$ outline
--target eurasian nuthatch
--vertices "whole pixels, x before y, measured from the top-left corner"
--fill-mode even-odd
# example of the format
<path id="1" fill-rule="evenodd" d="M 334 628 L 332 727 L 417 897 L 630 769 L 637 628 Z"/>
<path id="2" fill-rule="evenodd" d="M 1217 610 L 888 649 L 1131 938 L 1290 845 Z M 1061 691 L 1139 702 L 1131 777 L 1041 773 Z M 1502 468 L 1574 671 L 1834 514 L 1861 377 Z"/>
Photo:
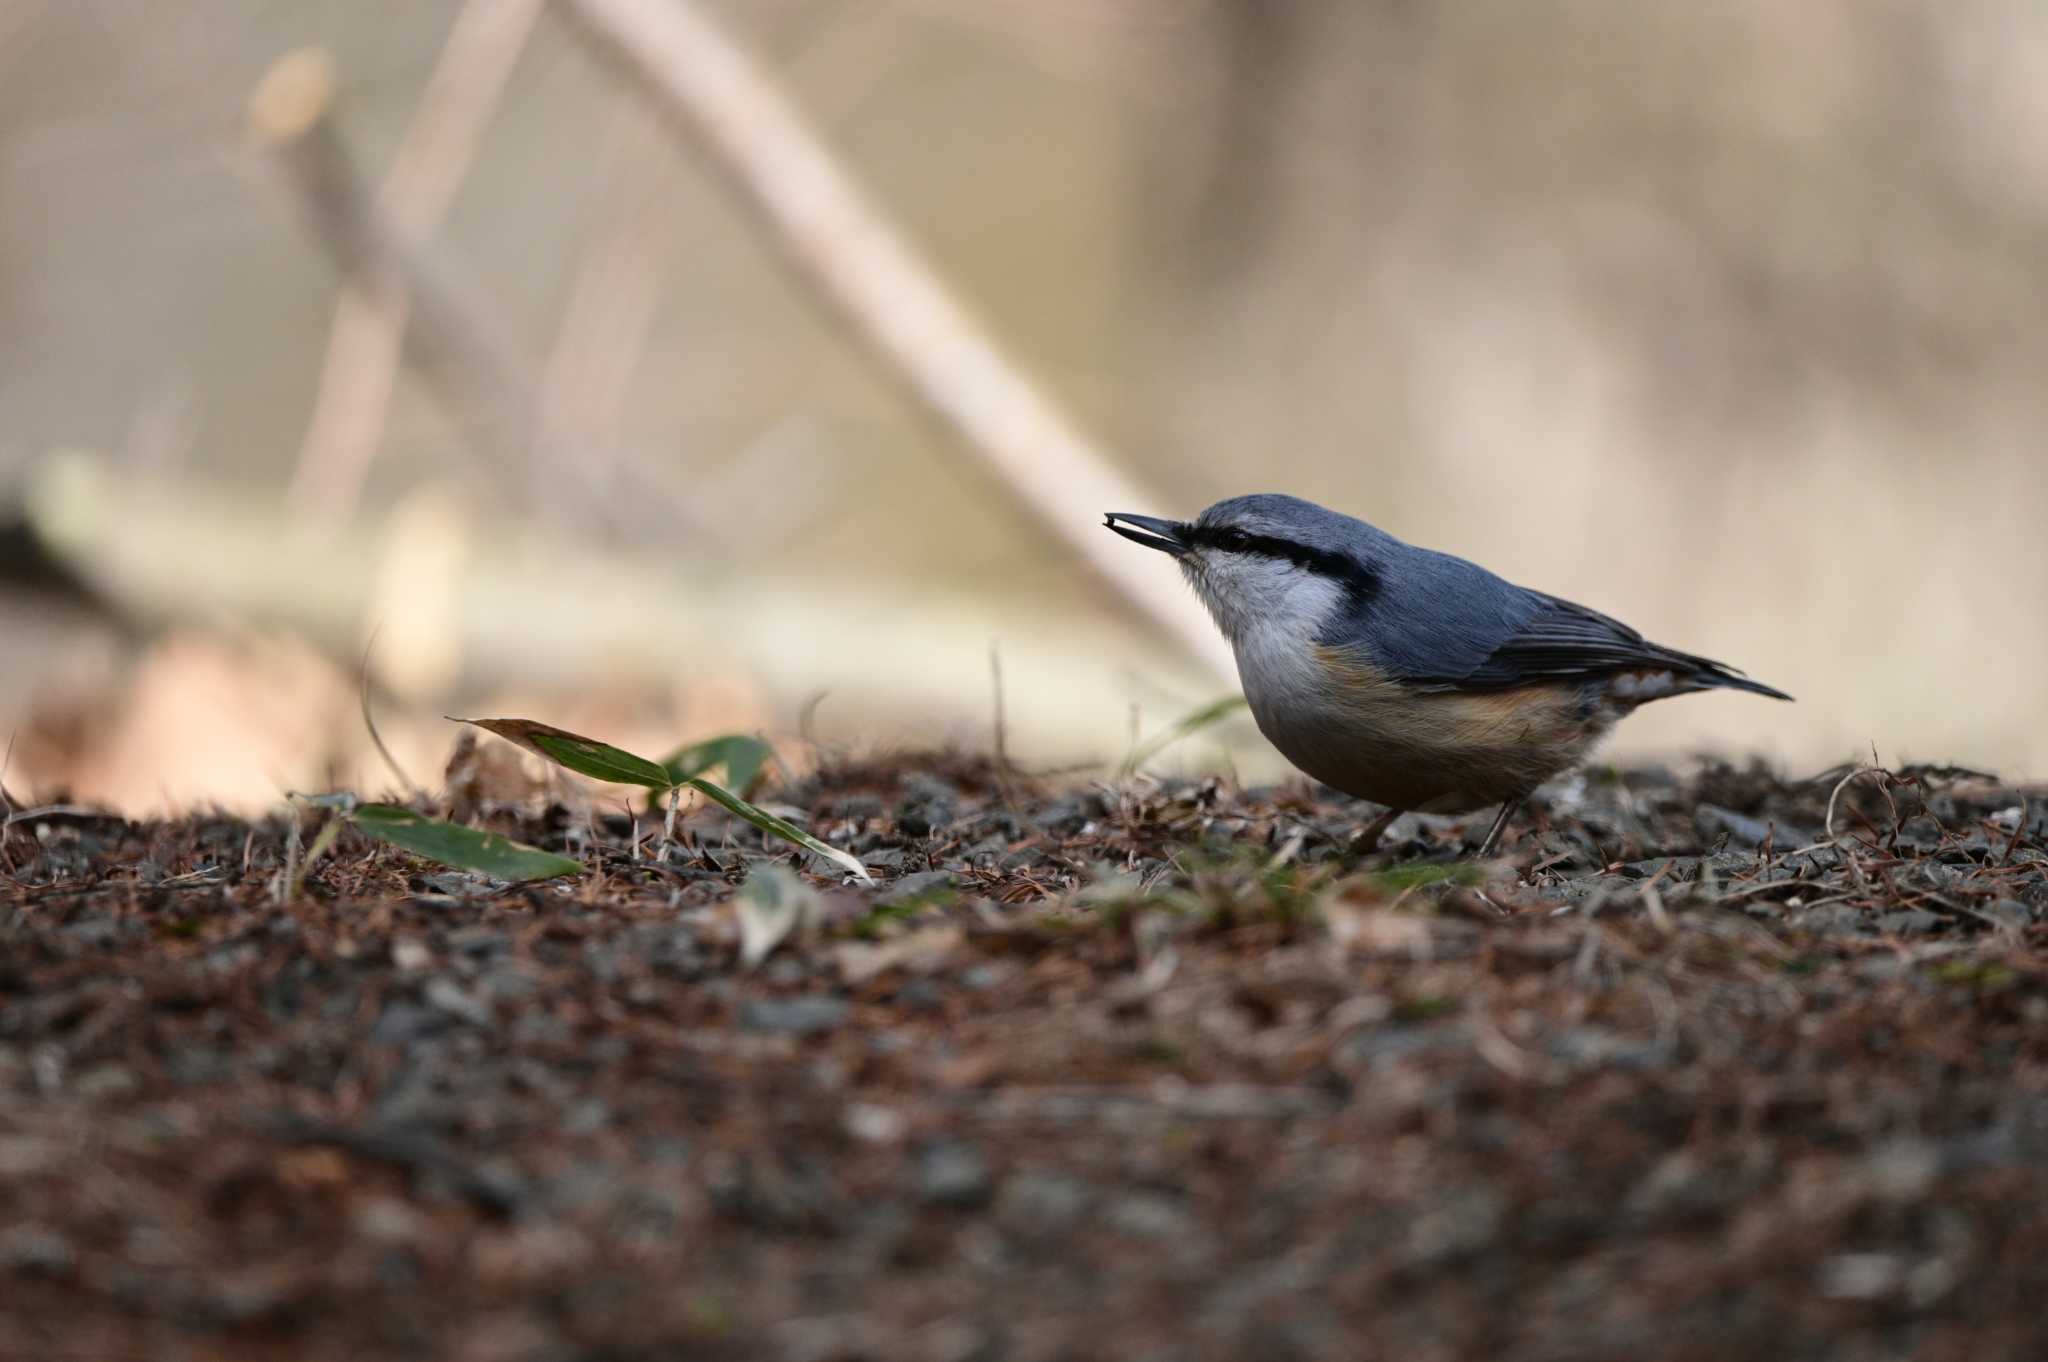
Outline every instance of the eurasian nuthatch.
<path id="1" fill-rule="evenodd" d="M 1587 607 L 1517 586 L 1466 560 L 1409 545 L 1373 526 L 1299 498 L 1266 494 L 1225 499 L 1188 522 L 1110 512 L 1105 524 L 1121 536 L 1173 555 L 1234 649 L 1245 697 L 1261 731 L 1296 767 L 1333 788 L 1398 810 L 1458 813 L 1497 803 L 1502 806 L 1478 853 L 1489 853 L 1515 809 L 1541 782 L 1575 764 L 1622 717 L 1650 699 L 1724 687 L 1785 700 L 1792 698 L 1717 662 L 1648 642 L 1634 629 Z"/>

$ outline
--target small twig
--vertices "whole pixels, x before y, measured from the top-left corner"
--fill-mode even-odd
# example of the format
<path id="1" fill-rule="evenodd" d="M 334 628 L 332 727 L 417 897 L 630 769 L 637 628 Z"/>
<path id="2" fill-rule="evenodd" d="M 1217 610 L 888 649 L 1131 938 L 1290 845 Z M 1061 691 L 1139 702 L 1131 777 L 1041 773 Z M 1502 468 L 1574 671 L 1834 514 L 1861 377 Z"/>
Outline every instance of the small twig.
<path id="1" fill-rule="evenodd" d="M 1663 875 L 1661 870 L 1642 885 L 1639 891 L 1648 919 L 1660 931 L 1668 935 L 1674 930 L 1673 922 L 1664 905 L 1661 894 L 1656 887 L 1657 880 Z"/>
<path id="2" fill-rule="evenodd" d="M 1292 862 L 1299 854 L 1306 843 L 1309 831 L 1305 826 L 1296 829 L 1275 855 L 1267 862 L 1266 871 L 1271 871 L 1283 868 Z"/>
<path id="3" fill-rule="evenodd" d="M 423 245 L 439 230 L 472 164 L 513 69 L 543 8 L 543 0 L 468 0 L 457 16 L 376 197 L 397 236 L 413 246 Z M 344 520 L 354 507 L 384 431 L 402 348 L 408 307 L 406 299 L 379 301 L 349 282 L 337 303 L 314 406 L 287 495 L 297 510 Z"/>
<path id="4" fill-rule="evenodd" d="M 979 1122 L 1048 1120 L 1061 1124 L 1090 1119 L 1281 1119 L 1324 1114 L 1336 1104 L 1329 1095 L 1307 1087 L 1265 1087 L 1248 1084 L 1220 1083 L 1213 1084 L 1147 1088 L 1092 1086 L 1004 1087 L 957 1104 Z"/>
<path id="5" fill-rule="evenodd" d="M 1605 937 L 1604 931 L 1597 923 L 1589 921 L 1584 929 L 1579 950 L 1575 954 L 1571 970 L 1574 982 L 1582 987 L 1590 981 L 1593 975 Z"/>
<path id="6" fill-rule="evenodd" d="M 665 816 L 663 842 L 659 850 L 659 859 L 665 862 L 669 859 L 671 849 L 676 842 L 676 827 L 679 803 L 682 785 L 671 786 L 668 792 L 668 802 Z"/>
<path id="7" fill-rule="evenodd" d="M 302 816 L 297 802 L 290 802 L 290 819 L 286 842 L 286 862 L 276 881 L 273 902 L 280 906 L 294 898 L 299 874 L 299 860 L 301 849 L 302 827 Z"/>
<path id="8" fill-rule="evenodd" d="M 664 209 L 675 162 L 661 152 L 657 128 L 644 108 L 624 103 L 617 108 L 601 154 L 603 179 L 590 238 L 574 266 L 554 335 L 540 369 L 542 417 L 555 429 L 578 431 L 585 439 L 551 452 L 574 452 L 578 461 L 566 466 L 543 463 L 548 446 L 536 444 L 528 477 L 535 497 L 580 496 L 590 514 L 635 522 L 633 528 L 646 535 L 662 524 L 672 532 L 701 530 L 702 526 L 674 523 L 683 510 L 678 497 L 653 495 L 653 486 L 628 489 L 621 476 L 637 470 L 621 466 L 624 433 L 622 423 L 632 381 L 657 318 L 672 251 Z"/>
<path id="9" fill-rule="evenodd" d="M 2030 811 L 2029 802 L 2025 794 L 2021 794 L 2018 814 L 2012 834 L 2008 840 L 1999 861 L 2001 867 L 2010 865 L 2015 854 L 2028 829 Z M 4 768 L 0 768 L 0 774 L 4 774 Z"/>
<path id="10" fill-rule="evenodd" d="M 1723 906 L 1756 897 L 1772 890 L 1784 889 L 1797 890 L 1813 887 L 1815 882 L 1789 875 L 1784 878 L 1757 882 L 1715 897 L 1712 901 L 1716 906 Z"/>
<path id="11" fill-rule="evenodd" d="M 249 100 L 249 122 L 257 142 L 269 153 L 308 228 L 332 257 L 346 280 L 389 318 L 403 318 L 407 351 L 477 450 L 494 454 L 554 436 L 546 428 L 529 364 L 505 339 L 509 331 L 490 316 L 491 309 L 472 292 L 457 290 L 414 243 L 392 225 L 366 185 L 332 118 L 336 80 L 325 52 L 305 48 L 276 62 Z M 502 495 L 504 477 L 483 477 L 477 486 Z"/>
<path id="12" fill-rule="evenodd" d="M 48 817 L 72 817 L 102 819 L 120 819 L 119 815 L 86 806 L 67 804 L 52 804 L 18 811 L 8 815 L 0 823 L 0 829 L 11 828 L 17 824 Z"/>
<path id="13" fill-rule="evenodd" d="M 411 780 L 383 740 L 373 717 L 370 690 L 370 660 L 375 643 L 383 625 L 379 622 L 373 629 L 364 649 L 359 670 L 359 704 L 362 718 L 375 748 L 391 771 L 414 799 L 424 798 L 424 791 Z"/>
<path id="14" fill-rule="evenodd" d="M 4 849 L 5 831 L 11 828 L 11 816 L 14 811 L 13 802 L 6 789 L 5 778 L 11 766 L 11 759 L 18 733 L 11 731 L 4 755 L 0 755 L 0 855 L 6 858 L 7 867 L 11 870 L 13 866 L 12 855 Z"/>
<path id="15" fill-rule="evenodd" d="M 993 716 L 994 774 L 1004 807 L 1015 807 L 1018 802 L 1007 744 L 1007 719 L 1004 680 L 999 645 L 991 639 L 989 650 Z"/>
<path id="16" fill-rule="evenodd" d="M 1471 1023 L 1471 1032 L 1474 1048 L 1481 1058 L 1508 1077 L 1518 1081 L 1544 1077 L 1548 1067 L 1540 1057 L 1517 1045 L 1484 1012 L 1474 1012 Z"/>
<path id="17" fill-rule="evenodd" d="M 1837 802 L 1844 788 L 1857 777 L 1868 774 L 1878 774 L 1889 779 L 1893 773 L 1874 765 L 1854 768 L 1836 783 L 1829 797 L 1824 822 L 1825 840 L 1814 847 L 1801 850 L 1810 850 L 1825 846 L 1839 846 L 1839 838 L 1834 829 L 1834 819 Z"/>
<path id="18" fill-rule="evenodd" d="M 992 691 L 994 759 L 999 776 L 1007 773 L 1009 766 L 1007 750 L 1006 720 L 1003 676 L 999 644 L 992 639 L 989 646 L 989 660 Z"/>

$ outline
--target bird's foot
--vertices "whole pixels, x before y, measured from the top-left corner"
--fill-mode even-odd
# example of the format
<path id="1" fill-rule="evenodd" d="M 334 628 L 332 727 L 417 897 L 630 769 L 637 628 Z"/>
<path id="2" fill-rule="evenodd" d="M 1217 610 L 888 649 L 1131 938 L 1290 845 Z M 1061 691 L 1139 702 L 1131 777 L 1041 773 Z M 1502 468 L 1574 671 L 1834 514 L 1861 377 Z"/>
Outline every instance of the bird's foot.
<path id="1" fill-rule="evenodd" d="M 1350 838 L 1347 850 L 1354 855 L 1368 855 L 1377 850 L 1384 835 L 1404 810 L 1388 808 Z"/>
<path id="2" fill-rule="evenodd" d="M 1473 853 L 1474 859 L 1483 860 L 1489 858 L 1497 848 L 1507 824 L 1524 802 L 1524 797 L 1516 797 L 1504 802 L 1485 836 Z"/>

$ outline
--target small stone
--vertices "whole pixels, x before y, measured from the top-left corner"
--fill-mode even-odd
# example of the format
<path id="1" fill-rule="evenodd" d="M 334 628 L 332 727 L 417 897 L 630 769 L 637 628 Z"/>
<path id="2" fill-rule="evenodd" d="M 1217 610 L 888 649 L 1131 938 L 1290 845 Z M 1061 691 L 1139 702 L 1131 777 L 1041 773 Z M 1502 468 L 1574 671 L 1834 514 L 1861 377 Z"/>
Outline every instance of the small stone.
<path id="1" fill-rule="evenodd" d="M 395 1000 L 385 1006 L 372 1030 L 371 1038 L 374 1043 L 404 1046 L 414 1041 L 446 1029 L 452 1023 L 448 1014 L 404 1000 Z M 203 1081 L 196 1077 L 185 1081 Z"/>
<path id="2" fill-rule="evenodd" d="M 457 929 L 448 933 L 445 939 L 449 948 L 466 955 L 483 956 L 494 954 L 504 950 L 509 943 L 506 933 L 491 927 L 473 926 Z"/>
<path id="3" fill-rule="evenodd" d="M 884 1144 L 893 1143 L 901 1138 L 907 1128 L 907 1122 L 899 1111 L 877 1104 L 856 1102 L 849 1105 L 844 1115 L 844 1125 L 849 1134 L 865 1143 Z"/>
<path id="4" fill-rule="evenodd" d="M 1037 822 L 1047 830 L 1057 834 L 1070 835 L 1080 832 L 1094 815 L 1091 806 L 1092 800 L 1087 801 L 1077 797 L 1059 799 L 1045 806 L 1037 815 Z"/>
<path id="5" fill-rule="evenodd" d="M 885 811 L 885 805 L 879 796 L 865 793 L 856 793 L 842 796 L 836 800 L 823 801 L 821 807 L 839 818 L 850 820 L 877 818 Z"/>
<path id="6" fill-rule="evenodd" d="M 807 995 L 791 998 L 749 998 L 741 1007 L 740 1023 L 745 1029 L 799 1035 L 812 1034 L 832 1030 L 844 1021 L 850 1009 L 847 1000 L 825 995 Z"/>
<path id="7" fill-rule="evenodd" d="M 1000 984 L 1015 973 L 1014 967 L 999 963 L 986 963 L 973 966 L 963 972 L 959 978 L 960 985 L 967 990 L 976 992 L 985 991 Z"/>
<path id="8" fill-rule="evenodd" d="M 117 1098 L 132 1093 L 140 1084 L 133 1073 L 120 1065 L 110 1063 L 98 1065 L 84 1072 L 73 1081 L 72 1089 L 75 1095 L 86 1100 L 95 1100 Z"/>
<path id="9" fill-rule="evenodd" d="M 1923 1139 L 1902 1136 L 1875 1147 L 1866 1158 L 1866 1168 L 1873 1190 L 1884 1199 L 1897 1202 L 1914 1201 L 1928 1190 L 1941 1170 L 1941 1152 L 1936 1145 Z"/>
<path id="10" fill-rule="evenodd" d="M 918 1158 L 918 1182 L 920 1193 L 928 1202 L 958 1209 L 968 1209 L 985 1203 L 989 1198 L 992 1188 L 990 1171 L 985 1157 L 973 1146 L 956 1142 L 942 1142 L 927 1147 Z"/>
<path id="11" fill-rule="evenodd" d="M 1888 1295 L 1898 1287 L 1904 1274 L 1903 1265 L 1895 1255 L 1880 1253 L 1851 1253 L 1834 1256 L 1821 1265 L 1820 1288 L 1823 1295 L 1837 1299 L 1866 1300 Z"/>
<path id="12" fill-rule="evenodd" d="M 889 884 L 876 901 L 879 906 L 896 906 L 914 902 L 950 889 L 956 881 L 953 873 L 944 869 L 916 871 L 902 876 Z"/>
<path id="13" fill-rule="evenodd" d="M 897 812 L 897 826 L 905 835 L 921 838 L 928 836 L 954 818 L 959 798 L 958 790 L 946 783 L 927 776 L 918 776 L 908 782 L 908 797 Z"/>
<path id="14" fill-rule="evenodd" d="M 1755 848 L 1774 838 L 1774 827 L 1765 821 L 1716 805 L 1702 803 L 1695 808 L 1695 825 L 1703 841 L 1710 844 L 1725 836 L 1731 845 Z"/>
<path id="15" fill-rule="evenodd" d="M 1879 917 L 1878 925 L 1883 931 L 1899 935 L 1922 934 L 1935 930 L 1943 924 L 1943 918 L 1939 915 L 1924 909 L 1915 908 L 1887 912 Z"/>
<path id="16" fill-rule="evenodd" d="M 1791 924 L 1801 930 L 1821 934 L 1846 934 L 1867 932 L 1871 926 L 1870 917 L 1861 909 L 1848 904 L 1828 904 L 1809 909 L 1794 909 L 1790 918 Z"/>
<path id="17" fill-rule="evenodd" d="M 997 1214 L 1005 1222 L 1023 1233 L 1053 1234 L 1069 1226 L 1085 1212 L 1094 1195 L 1093 1189 L 1085 1182 L 1061 1174 L 1024 1171 L 1012 1175 L 1004 1181 L 997 1202 Z"/>
<path id="18" fill-rule="evenodd" d="M 1189 1219 L 1179 1202 L 1164 1195 L 1143 1192 L 1125 1195 L 1111 1202 L 1105 1210 L 1104 1219 L 1114 1228 L 1132 1236 L 1150 1239 L 1166 1239 L 1178 1237 L 1185 1231 Z"/>
<path id="19" fill-rule="evenodd" d="M 28 1176 L 63 1163 L 68 1147 L 56 1140 L 27 1135 L 0 1136 L 0 1179 Z"/>
<path id="20" fill-rule="evenodd" d="M 494 1019 L 490 1008 L 447 977 L 436 977 L 426 984 L 423 997 L 429 1005 L 462 1020 L 478 1026 L 489 1026 Z"/>
<path id="21" fill-rule="evenodd" d="M 76 1260 L 76 1252 L 69 1240 L 56 1231 L 38 1225 L 19 1225 L 0 1232 L 0 1270 L 47 1276 L 62 1276 L 70 1271 Z"/>
<path id="22" fill-rule="evenodd" d="M 805 961 L 785 955 L 771 960 L 759 970 L 761 979 L 771 985 L 786 987 L 801 985 L 809 977 L 810 969 Z"/>
<path id="23" fill-rule="evenodd" d="M 421 1238 L 427 1227 L 426 1218 L 404 1201 L 389 1196 L 372 1196 L 358 1203 L 350 1217 L 356 1232 L 366 1238 L 382 1244 L 409 1244 Z"/>
<path id="24" fill-rule="evenodd" d="M 1986 914 L 2008 925 L 2022 927 L 2030 925 L 2034 919 L 2034 913 L 2026 904 L 2014 899 L 2000 899 L 1984 910 Z"/>
<path id="25" fill-rule="evenodd" d="M 1403 1257 L 1412 1264 L 1436 1264 L 1463 1257 L 1489 1246 L 1498 1235 L 1504 1210 L 1500 1197 L 1487 1189 L 1476 1189 L 1452 1194 L 1421 1212 L 1409 1226 Z"/>

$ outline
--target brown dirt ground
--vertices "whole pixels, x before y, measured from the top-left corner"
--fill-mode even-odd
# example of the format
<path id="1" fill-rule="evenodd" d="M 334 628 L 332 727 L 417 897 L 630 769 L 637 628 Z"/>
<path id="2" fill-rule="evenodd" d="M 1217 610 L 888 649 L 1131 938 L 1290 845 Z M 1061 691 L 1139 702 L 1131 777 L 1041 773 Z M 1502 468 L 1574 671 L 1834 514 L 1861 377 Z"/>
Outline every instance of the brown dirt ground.
<path id="1" fill-rule="evenodd" d="M 486 821 L 596 867 L 574 881 L 495 888 L 346 833 L 292 902 L 277 902 L 286 827 L 202 817 L 164 825 L 55 814 L 14 824 L 0 844 L 0 1351 L 23 1359 L 892 1359 L 1608 1358 L 2027 1359 L 2048 1356 L 2048 799 L 1964 772 L 1925 770 L 1784 782 L 1759 769 L 1638 770 L 1570 784 L 1524 817 L 1495 865 L 1456 868 L 1456 824 L 1409 819 L 1370 857 L 1344 845 L 1363 810 L 1327 795 L 1199 783 L 1038 783 L 945 755 L 844 761 L 765 795 L 860 854 L 886 883 L 857 890 L 805 868 L 817 912 L 755 971 L 740 970 L 734 884 L 769 852 L 750 830 L 701 813 L 665 863 L 624 817 L 484 805 Z"/>

